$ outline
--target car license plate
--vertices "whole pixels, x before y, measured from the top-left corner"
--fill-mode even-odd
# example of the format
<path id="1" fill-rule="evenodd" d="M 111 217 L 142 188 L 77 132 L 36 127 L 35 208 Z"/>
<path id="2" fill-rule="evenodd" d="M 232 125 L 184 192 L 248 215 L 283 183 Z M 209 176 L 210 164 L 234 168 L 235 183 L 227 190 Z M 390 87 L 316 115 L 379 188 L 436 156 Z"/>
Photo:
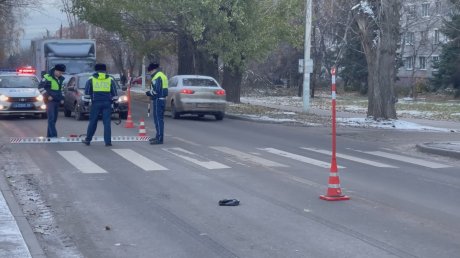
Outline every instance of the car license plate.
<path id="1" fill-rule="evenodd" d="M 197 108 L 208 108 L 211 106 L 208 104 L 197 104 L 197 106 L 196 104 Z"/>
<path id="2" fill-rule="evenodd" d="M 30 103 L 14 103 L 13 106 L 15 108 L 31 108 L 32 106 L 32 104 Z"/>

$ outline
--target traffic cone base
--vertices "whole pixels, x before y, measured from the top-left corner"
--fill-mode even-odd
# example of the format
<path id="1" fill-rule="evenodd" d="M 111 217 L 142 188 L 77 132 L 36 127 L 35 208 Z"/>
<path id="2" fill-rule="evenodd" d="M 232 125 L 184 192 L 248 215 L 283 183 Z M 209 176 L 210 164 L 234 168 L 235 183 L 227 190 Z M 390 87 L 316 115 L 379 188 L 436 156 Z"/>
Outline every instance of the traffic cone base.
<path id="1" fill-rule="evenodd" d="M 340 196 L 332 196 L 320 195 L 320 199 L 328 201 L 337 201 L 346 200 L 350 200 L 350 197 L 344 195 Z"/>
<path id="2" fill-rule="evenodd" d="M 128 128 L 134 128 L 134 124 L 130 113 L 129 112 L 127 119 L 125 123 L 125 126 L 123 127 Z"/>

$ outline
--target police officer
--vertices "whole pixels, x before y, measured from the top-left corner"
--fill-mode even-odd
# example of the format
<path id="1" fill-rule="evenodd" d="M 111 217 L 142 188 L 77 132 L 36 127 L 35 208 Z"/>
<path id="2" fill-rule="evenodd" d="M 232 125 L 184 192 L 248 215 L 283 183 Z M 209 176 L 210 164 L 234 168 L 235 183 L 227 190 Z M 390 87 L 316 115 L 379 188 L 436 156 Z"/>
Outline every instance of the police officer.
<path id="1" fill-rule="evenodd" d="M 66 71 L 66 66 L 63 64 L 57 64 L 46 74 L 45 74 L 43 79 L 40 83 L 38 88 L 40 92 L 44 97 L 45 102 L 47 107 L 47 116 L 48 122 L 47 137 L 57 137 L 56 123 L 58 116 L 59 106 L 64 103 L 64 100 L 62 92 L 62 84 L 65 78 L 61 75 Z"/>
<path id="2" fill-rule="evenodd" d="M 164 118 L 165 102 L 165 98 L 168 94 L 168 80 L 166 76 L 163 72 L 159 70 L 159 63 L 150 63 L 147 69 L 152 78 L 151 81 L 151 90 L 146 92 L 147 96 L 151 97 L 152 101 L 153 111 L 153 117 L 154 123 L 156 130 L 156 134 L 155 138 L 150 138 L 149 140 L 150 144 L 163 144 L 164 132 Z"/>
<path id="3" fill-rule="evenodd" d="M 81 141 L 86 145 L 89 145 L 97 128 L 98 117 L 102 112 L 102 116 L 104 128 L 104 138 L 105 146 L 112 146 L 111 141 L 111 125 L 112 103 L 116 104 L 118 100 L 118 96 L 115 82 L 106 73 L 106 64 L 95 64 L 95 73 L 86 81 L 84 99 L 87 104 L 91 101 L 90 115 L 86 138 Z"/>

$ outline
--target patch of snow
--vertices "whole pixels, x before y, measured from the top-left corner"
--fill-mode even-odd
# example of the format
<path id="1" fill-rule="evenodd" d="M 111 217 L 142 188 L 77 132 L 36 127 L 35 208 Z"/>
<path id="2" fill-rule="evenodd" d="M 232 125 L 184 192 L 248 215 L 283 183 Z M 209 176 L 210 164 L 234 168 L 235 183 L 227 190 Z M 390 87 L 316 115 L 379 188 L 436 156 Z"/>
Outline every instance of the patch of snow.
<path id="1" fill-rule="evenodd" d="M 414 123 L 401 120 L 394 120 L 376 121 L 372 119 L 364 118 L 338 118 L 337 121 L 340 124 L 350 126 L 366 127 L 371 128 L 391 129 L 408 130 L 423 131 L 446 132 L 451 132 L 452 130 L 450 129 L 433 127 L 429 126 L 425 126 Z"/>

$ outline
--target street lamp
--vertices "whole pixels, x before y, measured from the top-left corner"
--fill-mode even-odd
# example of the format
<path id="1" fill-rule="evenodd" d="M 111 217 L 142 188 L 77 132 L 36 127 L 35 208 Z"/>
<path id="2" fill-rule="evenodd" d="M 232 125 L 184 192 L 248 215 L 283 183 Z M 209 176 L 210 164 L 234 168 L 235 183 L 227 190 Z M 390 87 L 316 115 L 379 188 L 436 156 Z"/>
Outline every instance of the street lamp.
<path id="1" fill-rule="evenodd" d="M 310 106 L 310 75 L 313 71 L 313 60 L 310 59 L 311 37 L 312 10 L 312 0 L 306 0 L 306 4 L 305 35 L 304 49 L 303 76 L 303 111 L 308 113 Z"/>

